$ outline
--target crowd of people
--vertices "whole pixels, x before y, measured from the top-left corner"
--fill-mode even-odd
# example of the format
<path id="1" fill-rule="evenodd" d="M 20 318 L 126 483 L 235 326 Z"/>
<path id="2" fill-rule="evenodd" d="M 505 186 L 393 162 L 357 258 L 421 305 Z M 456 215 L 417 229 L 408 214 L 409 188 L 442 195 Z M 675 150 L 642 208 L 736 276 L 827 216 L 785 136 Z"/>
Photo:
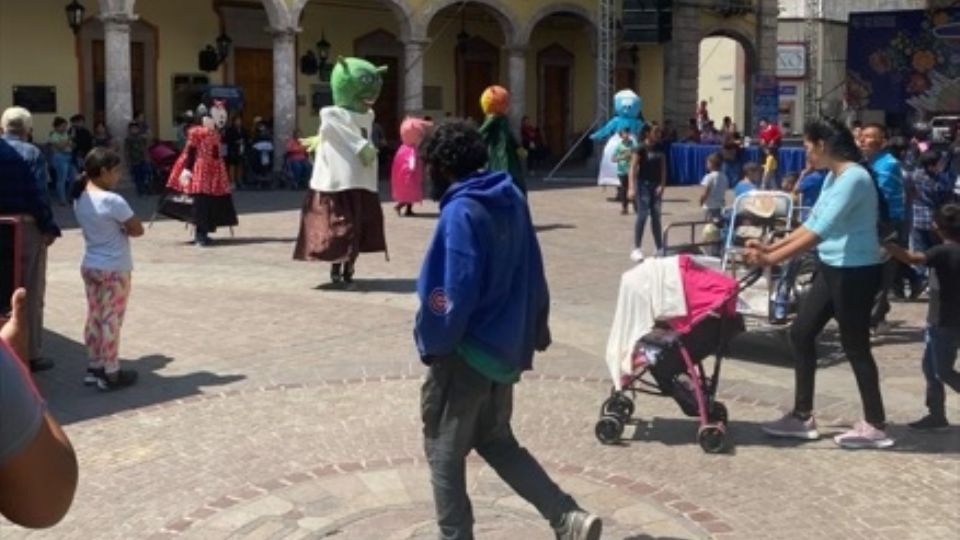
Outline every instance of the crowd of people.
<path id="1" fill-rule="evenodd" d="M 821 437 L 815 420 L 814 384 L 818 360 L 816 344 L 830 319 L 838 321 L 841 345 L 853 368 L 865 418 L 833 439 L 843 448 L 889 448 L 892 444 L 870 339 L 890 310 L 888 294 L 919 296 L 927 289 L 930 300 L 922 364 L 926 381 L 928 414 L 909 426 L 922 431 L 947 427 L 945 386 L 960 392 L 960 374 L 954 368 L 960 336 L 960 188 L 956 183 L 960 149 L 955 128 L 952 146 L 943 150 L 887 136 L 884 126 L 870 123 L 856 132 L 835 120 L 814 120 L 804 128 L 806 167 L 796 174 L 780 175 L 776 154 L 783 136 L 775 125 L 762 123 L 758 137 L 766 150 L 764 163 L 743 163 L 732 122 L 723 122 L 722 151 L 709 155 L 700 203 L 708 220 L 722 217 L 729 191 L 741 195 L 757 189 L 782 189 L 794 194 L 805 211 L 803 224 L 775 243 L 748 242 L 744 259 L 756 267 L 773 266 L 816 249 L 818 270 L 789 333 L 795 360 L 795 403 L 790 413 L 762 427 L 771 436 L 813 439 Z M 531 369 L 534 353 L 550 346 L 548 286 L 523 184 L 510 174 L 511 160 L 491 169 L 492 152 L 538 147 L 539 136 L 531 127 L 518 145 L 508 132 L 495 137 L 467 122 L 452 120 L 433 126 L 427 120 L 407 119 L 401 133 L 405 147 L 392 168 L 397 214 L 410 214 L 423 197 L 424 174 L 441 209 L 435 236 L 426 254 L 417 285 L 420 306 L 415 325 L 416 347 L 428 370 L 421 397 L 424 442 L 433 481 L 438 523 L 445 537 L 469 537 L 473 522 L 463 474 L 465 456 L 474 449 L 551 523 L 560 538 L 598 538 L 602 523 L 554 484 L 530 454 L 519 445 L 510 428 L 513 387 L 522 372 Z M 115 190 L 126 163 L 140 193 L 148 125 L 132 121 L 122 150 L 96 145 L 96 137 L 82 133 L 82 118 L 71 128 L 58 121 L 51 139 L 58 197 L 71 201 L 85 244 L 81 271 L 89 310 L 83 334 L 89 360 L 83 382 L 108 392 L 135 384 L 136 371 L 119 369 L 119 341 L 133 270 L 130 240 L 143 235 L 143 226 L 125 199 Z M 40 352 L 46 249 L 60 234 L 49 203 L 46 158 L 30 141 L 33 121 L 28 111 L 12 107 L 0 119 L 1 212 L 30 215 L 23 260 L 27 292 L 14 295 L 14 318 L 4 329 L 0 358 L 1 381 L 19 381 L 20 394 L 0 395 L 4 406 L 19 411 L 16 427 L 56 449 L 67 481 L 71 478 L 69 442 L 43 408 L 25 370 L 50 368 Z M 232 121 L 222 141 L 207 111 L 200 111 L 197 125 L 186 129 L 183 151 L 166 185 L 191 196 L 207 210 L 226 200 L 248 152 L 267 136 L 265 123 L 249 139 L 239 118 Z M 649 123 L 636 141 L 624 130 L 614 156 L 624 194 L 620 211 L 636 210 L 633 261 L 643 261 L 641 245 L 648 218 L 658 251 L 662 248 L 662 201 L 667 182 L 666 126 Z M 365 212 L 375 201 L 376 169 L 367 170 L 364 183 L 340 191 L 341 171 L 327 162 L 314 176 L 304 206 L 299 253 L 303 256 L 336 250 L 333 281 L 350 281 L 358 251 L 386 251 L 385 239 L 371 236 L 376 246 L 331 245 L 311 222 L 328 214 L 333 206 Z M 0 479 L 8 472 L 29 445 L 0 439 Z M 325 112 L 328 130 L 341 122 L 372 122 L 371 111 Z M 71 481 L 57 483 L 66 508 L 76 483 L 74 461 Z M 18 518 L 23 524 L 48 524 L 60 519 L 52 509 L 50 515 Z M 711 131 L 705 103 L 695 119 L 697 131 Z M 78 144 L 88 145 L 78 180 L 70 176 L 76 165 Z M 309 161 L 304 143 L 297 139 L 286 154 Z M 17 517 L 17 510 L 0 490 L 0 512 Z M 363 130 L 363 140 L 343 139 L 345 147 L 366 149 L 370 138 Z M 358 165 L 370 168 L 377 155 L 360 151 Z M 187 187 L 211 182 L 223 184 L 216 193 Z M 193 214 L 198 234 L 209 232 Z M 376 228 L 369 215 L 356 223 Z M 340 144 L 330 130 L 324 144 Z M 488 114 L 505 116 L 506 104 Z"/>

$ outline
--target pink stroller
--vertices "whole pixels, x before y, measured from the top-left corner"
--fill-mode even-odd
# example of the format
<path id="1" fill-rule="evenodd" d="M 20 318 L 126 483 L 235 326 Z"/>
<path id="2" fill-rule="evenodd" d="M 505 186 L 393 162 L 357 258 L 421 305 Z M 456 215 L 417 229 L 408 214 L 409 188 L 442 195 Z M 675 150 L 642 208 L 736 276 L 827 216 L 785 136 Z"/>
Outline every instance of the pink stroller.
<path id="1" fill-rule="evenodd" d="M 635 409 L 634 401 L 639 393 L 672 397 L 685 415 L 699 418 L 698 442 L 706 453 L 719 453 L 727 448 L 726 431 L 728 413 L 724 404 L 716 400 L 721 365 L 728 345 L 734 337 L 745 330 L 743 318 L 737 311 L 737 294 L 761 276 L 759 272 L 750 273 L 738 282 L 724 273 L 701 266 L 688 256 L 682 254 L 677 260 L 686 308 L 686 315 L 657 321 L 653 329 L 638 339 L 629 355 L 629 368 L 623 366 L 611 394 L 603 403 L 600 418 L 595 427 L 596 438 L 605 445 L 620 442 L 626 424 L 630 421 Z M 708 374 L 702 363 L 711 354 L 715 357 L 712 373 Z"/>

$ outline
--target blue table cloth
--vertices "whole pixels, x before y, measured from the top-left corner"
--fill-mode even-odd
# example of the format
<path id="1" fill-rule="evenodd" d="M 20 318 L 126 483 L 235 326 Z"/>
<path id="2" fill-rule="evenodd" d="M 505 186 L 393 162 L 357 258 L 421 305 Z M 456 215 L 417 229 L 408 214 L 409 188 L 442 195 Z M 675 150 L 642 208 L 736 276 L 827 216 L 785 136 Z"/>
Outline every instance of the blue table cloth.
<path id="1" fill-rule="evenodd" d="M 706 159 L 710 154 L 721 150 L 721 146 L 683 143 L 675 143 L 670 146 L 669 155 L 669 181 L 671 185 L 692 185 L 699 184 L 706 173 Z M 779 173 L 781 177 L 785 174 L 793 172 L 799 172 L 805 167 L 805 152 L 803 148 L 797 147 L 787 147 L 779 149 Z M 758 145 L 742 149 L 742 163 L 755 162 L 762 165 L 762 155 Z M 741 179 L 730 179 L 730 183 L 735 183 Z"/>

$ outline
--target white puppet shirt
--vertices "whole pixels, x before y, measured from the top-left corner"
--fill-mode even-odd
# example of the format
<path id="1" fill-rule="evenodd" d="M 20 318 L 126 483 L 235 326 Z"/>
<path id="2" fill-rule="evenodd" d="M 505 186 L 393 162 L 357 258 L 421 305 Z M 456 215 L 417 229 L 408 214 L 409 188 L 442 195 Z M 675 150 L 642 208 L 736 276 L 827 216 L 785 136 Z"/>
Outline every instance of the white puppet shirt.
<path id="1" fill-rule="evenodd" d="M 354 189 L 364 189 L 378 194 L 378 169 L 376 160 L 370 166 L 365 166 L 359 156 L 361 150 L 371 142 L 374 112 L 356 113 L 342 107 L 330 106 L 320 110 L 319 142 L 310 186 L 315 191 L 331 193 Z"/>

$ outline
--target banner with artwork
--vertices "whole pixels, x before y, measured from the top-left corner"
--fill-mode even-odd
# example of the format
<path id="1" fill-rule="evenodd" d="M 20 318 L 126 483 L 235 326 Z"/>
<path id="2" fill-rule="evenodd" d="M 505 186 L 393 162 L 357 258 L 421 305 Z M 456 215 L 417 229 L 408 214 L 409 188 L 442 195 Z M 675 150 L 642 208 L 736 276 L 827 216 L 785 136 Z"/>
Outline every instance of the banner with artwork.
<path id="1" fill-rule="evenodd" d="M 860 13 L 850 14 L 847 53 L 847 86 L 845 98 L 848 106 L 854 109 L 881 110 L 894 113 L 918 112 L 924 115 L 960 111 L 960 7 L 947 9 Z"/>

